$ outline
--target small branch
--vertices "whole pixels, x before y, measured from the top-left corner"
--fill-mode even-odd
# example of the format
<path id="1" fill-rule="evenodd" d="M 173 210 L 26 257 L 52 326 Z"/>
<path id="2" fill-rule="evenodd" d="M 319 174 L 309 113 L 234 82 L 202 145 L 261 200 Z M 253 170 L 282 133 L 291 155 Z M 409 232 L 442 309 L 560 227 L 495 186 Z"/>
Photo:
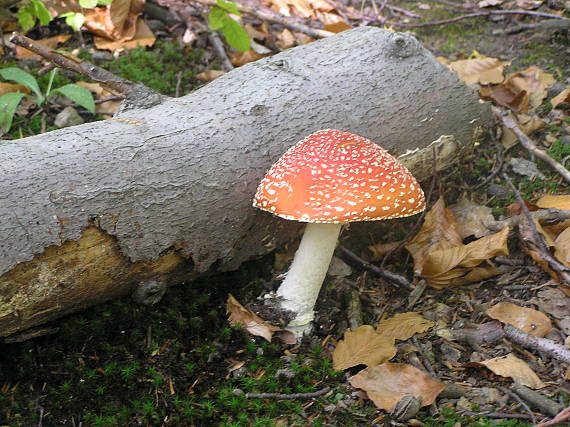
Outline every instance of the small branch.
<path id="1" fill-rule="evenodd" d="M 566 20 L 552 19 L 542 21 L 535 24 L 522 24 L 512 28 L 504 30 L 499 33 L 493 33 L 496 34 L 514 34 L 522 32 L 527 30 L 542 31 L 557 31 L 570 29 L 570 21 Z"/>
<path id="2" fill-rule="evenodd" d="M 530 416 L 525 414 L 513 414 L 493 412 L 480 412 L 464 411 L 460 413 L 465 416 L 473 416 L 478 417 L 480 416 L 489 418 L 502 419 L 530 419 Z"/>
<path id="3" fill-rule="evenodd" d="M 349 250 L 339 245 L 338 250 L 349 258 L 361 265 L 364 268 L 388 280 L 393 283 L 399 287 L 401 286 L 411 290 L 414 288 L 409 281 L 404 277 L 396 274 L 372 264 L 361 258 Z"/>
<path id="4" fill-rule="evenodd" d="M 225 50 L 223 43 L 219 37 L 218 33 L 210 29 L 210 31 L 208 34 L 208 39 L 210 43 L 213 47 L 216 54 L 220 60 L 224 71 L 228 72 L 235 68 L 234 67 L 229 58 Z"/>
<path id="5" fill-rule="evenodd" d="M 255 16 L 259 19 L 274 23 L 280 24 L 293 31 L 301 32 L 315 39 L 325 38 L 334 35 L 334 33 L 327 31 L 313 28 L 301 23 L 293 22 L 285 16 L 274 12 L 266 12 L 255 6 L 247 6 L 236 2 L 237 7 L 240 12 L 249 14 Z M 215 0 L 195 0 L 199 3 L 210 6 L 214 6 L 217 4 Z"/>
<path id="6" fill-rule="evenodd" d="M 562 176 L 566 181 L 570 183 L 570 171 L 561 164 L 552 158 L 543 150 L 539 149 L 536 145 L 520 128 L 516 120 L 511 116 L 505 112 L 496 108 L 492 108 L 495 115 L 500 118 L 503 124 L 513 132 L 524 147 L 532 154 L 546 162 Z"/>
<path id="7" fill-rule="evenodd" d="M 233 392 L 234 395 L 245 395 L 246 398 L 272 399 L 287 400 L 297 400 L 308 399 L 318 397 L 324 395 L 330 391 L 330 387 L 326 386 L 320 390 L 314 392 L 302 393 L 283 394 L 279 393 L 245 393 L 239 389 L 235 389 Z"/>
<path id="8" fill-rule="evenodd" d="M 542 422 L 534 427 L 545 427 L 555 425 L 567 420 L 570 419 L 570 407 L 567 407 L 558 414 L 551 420 L 546 422 Z"/>
<path id="9" fill-rule="evenodd" d="M 504 387 L 498 386 L 498 389 L 502 391 L 513 399 L 523 407 L 527 412 L 531 418 L 533 424 L 536 424 L 537 422 L 536 418 L 531 410 L 527 404 L 514 392 Z"/>
<path id="10" fill-rule="evenodd" d="M 457 16 L 452 18 L 434 21 L 419 23 L 384 22 L 387 25 L 391 25 L 397 27 L 409 28 L 433 26 L 442 25 L 460 21 L 462 20 L 480 17 L 486 17 L 494 15 L 508 15 L 512 14 L 517 15 L 524 15 L 533 16 L 551 19 L 564 20 L 570 20 L 569 18 L 562 17 L 557 15 L 523 10 L 507 10 L 505 11 L 494 11 L 478 12 Z"/>
<path id="11" fill-rule="evenodd" d="M 552 255 L 543 235 L 538 230 L 536 225 L 533 220 L 530 212 L 518 189 L 514 185 L 510 179 L 505 173 L 501 173 L 501 177 L 505 180 L 515 195 L 524 215 L 521 215 L 518 230 L 523 241 L 527 242 L 527 246 L 531 245 L 535 247 L 542 259 L 546 261 L 551 269 L 556 272 L 558 279 L 565 282 L 570 286 L 570 269 L 560 262 Z M 525 237 L 525 231 L 530 231 L 530 239 Z"/>
<path id="12" fill-rule="evenodd" d="M 363 324 L 362 305 L 360 298 L 360 293 L 357 289 L 351 288 L 349 291 L 348 299 L 347 308 L 346 310 L 349 328 L 354 331 Z"/>
<path id="13" fill-rule="evenodd" d="M 516 343 L 527 348 L 543 352 L 556 359 L 566 363 L 570 363 L 570 349 L 566 346 L 558 344 L 551 340 L 543 338 L 536 337 L 522 331 L 521 330 L 510 325 L 504 325 L 503 330 L 507 338 Z"/>
<path id="14" fill-rule="evenodd" d="M 541 223 L 555 223 L 570 219 L 570 210 L 561 210 L 549 208 L 550 209 L 540 209 L 530 213 L 532 218 L 539 221 Z M 499 231 L 508 226 L 512 228 L 519 225 L 521 219 L 520 215 L 516 215 L 505 219 L 505 220 L 483 222 L 483 225 L 491 231 Z"/>
<path id="15" fill-rule="evenodd" d="M 11 42 L 35 53 L 59 67 L 70 70 L 85 76 L 95 81 L 103 84 L 116 91 L 126 94 L 130 93 L 138 85 L 135 83 L 117 76 L 104 69 L 94 65 L 86 61 L 78 62 L 68 58 L 44 45 L 17 33 L 13 33 L 10 39 Z"/>
<path id="16" fill-rule="evenodd" d="M 542 413 L 551 416 L 555 416 L 564 408 L 559 404 L 540 393 L 515 382 L 512 386 L 512 391 L 518 396 L 523 399 Z M 534 421 L 535 425 L 536 421 Z"/>

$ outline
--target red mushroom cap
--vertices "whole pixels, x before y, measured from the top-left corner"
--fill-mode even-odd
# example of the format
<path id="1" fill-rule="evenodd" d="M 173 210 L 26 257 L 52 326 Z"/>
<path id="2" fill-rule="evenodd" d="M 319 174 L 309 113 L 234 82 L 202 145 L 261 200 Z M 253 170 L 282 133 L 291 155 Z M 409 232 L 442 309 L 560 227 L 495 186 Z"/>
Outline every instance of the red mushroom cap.
<path id="1" fill-rule="evenodd" d="M 379 220 L 409 216 L 425 210 L 425 199 L 422 189 L 411 173 L 389 153 L 368 139 L 341 130 L 321 130 L 308 136 L 289 149 L 271 168 L 261 182 L 254 197 L 253 206 L 287 219 L 291 219 L 304 222 L 325 223 L 346 223 L 356 221 Z"/>

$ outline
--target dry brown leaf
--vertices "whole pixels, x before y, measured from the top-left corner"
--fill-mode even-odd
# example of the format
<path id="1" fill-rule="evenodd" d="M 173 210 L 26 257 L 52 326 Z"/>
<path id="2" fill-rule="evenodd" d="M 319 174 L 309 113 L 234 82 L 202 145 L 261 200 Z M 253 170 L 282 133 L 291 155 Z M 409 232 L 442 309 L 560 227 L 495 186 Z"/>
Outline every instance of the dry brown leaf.
<path id="1" fill-rule="evenodd" d="M 75 84 L 86 88 L 95 94 L 95 99 L 99 100 L 110 97 L 115 95 L 114 93 L 109 91 L 99 83 L 92 83 L 80 81 Z M 120 106 L 121 102 L 120 100 L 111 100 L 95 104 L 97 113 L 105 114 L 105 117 L 110 118 L 117 112 Z"/>
<path id="2" fill-rule="evenodd" d="M 309 1 L 307 0 L 287 0 L 287 2 L 293 9 L 297 11 L 297 15 L 298 14 L 305 18 L 309 18 L 313 17 L 313 10 Z"/>
<path id="3" fill-rule="evenodd" d="M 455 61 L 450 63 L 449 67 L 458 74 L 459 78 L 468 84 L 496 84 L 501 83 L 504 79 L 503 73 L 505 67 L 511 63 L 509 62 L 504 62 L 494 58 L 483 57 L 476 59 L 471 59 Z"/>
<path id="4" fill-rule="evenodd" d="M 253 62 L 264 57 L 264 55 L 258 54 L 252 49 L 245 51 L 239 51 L 233 52 L 230 56 L 230 61 L 235 67 L 239 67 L 248 63 Z"/>
<path id="5" fill-rule="evenodd" d="M 449 66 L 451 63 L 452 62 L 448 59 L 444 57 L 440 56 L 436 57 L 437 61 L 444 65 Z"/>
<path id="6" fill-rule="evenodd" d="M 369 367 L 348 379 L 352 386 L 364 390 L 377 407 L 386 411 L 391 412 L 399 400 L 406 395 L 411 395 L 419 399 L 421 407 L 429 405 L 434 402 L 438 394 L 445 388 L 444 384 L 428 376 L 418 369 L 410 365 L 404 364 L 391 363 L 387 362 L 380 365 Z"/>
<path id="7" fill-rule="evenodd" d="M 272 0 L 270 1 L 271 5 L 271 8 L 281 14 L 285 16 L 291 16 L 289 4 L 287 0 Z"/>
<path id="8" fill-rule="evenodd" d="M 63 13 L 68 12 L 81 12 L 81 7 L 79 4 L 78 0 L 43 0 L 43 2 L 53 17 L 56 17 Z"/>
<path id="9" fill-rule="evenodd" d="M 402 242 L 400 241 L 394 241 L 396 242 L 391 242 L 372 245 L 368 246 L 368 248 L 372 253 L 372 257 L 371 261 L 377 261 L 383 257 L 386 254 L 392 251 L 398 247 Z"/>
<path id="10" fill-rule="evenodd" d="M 570 195 L 543 195 L 536 203 L 536 205 L 541 208 L 552 208 L 564 210 L 570 210 Z"/>
<path id="11" fill-rule="evenodd" d="M 535 66 L 531 66 L 522 71 L 508 75 L 504 84 L 510 87 L 515 91 L 524 92 L 528 95 L 528 102 L 530 107 L 534 109 L 541 105 L 543 100 L 546 98 L 548 87 L 556 81 L 552 74 L 547 73 Z"/>
<path id="12" fill-rule="evenodd" d="M 151 46 L 156 42 L 156 37 L 143 19 L 139 18 L 137 21 L 134 35 L 131 39 L 109 40 L 103 37 L 95 37 L 94 40 L 95 44 L 98 49 L 105 49 L 113 51 L 119 49 L 132 49 L 138 47 L 146 47 Z"/>
<path id="13" fill-rule="evenodd" d="M 505 210 L 506 214 L 508 217 L 513 216 L 520 215 L 523 211 L 522 205 L 517 201 L 506 206 Z M 532 203 L 525 199 L 523 199 L 524 203 L 524 204 L 530 212 L 536 211 L 540 208 L 538 206 Z"/>
<path id="14" fill-rule="evenodd" d="M 209 82 L 214 80 L 219 77 L 225 74 L 225 72 L 220 70 L 208 70 L 203 72 L 196 74 L 192 76 L 194 78 L 205 82 Z"/>
<path id="15" fill-rule="evenodd" d="M 325 0 L 310 0 L 311 7 L 315 10 L 317 11 L 324 12 L 331 12 L 335 10 L 335 7 Z"/>
<path id="16" fill-rule="evenodd" d="M 322 29 L 329 32 L 338 33 L 354 28 L 343 21 L 340 21 L 335 23 L 325 25 Z"/>
<path id="17" fill-rule="evenodd" d="M 227 311 L 229 323 L 233 326 L 238 325 L 242 325 L 247 331 L 253 335 L 262 337 L 270 342 L 274 332 L 281 331 L 281 329 L 266 322 L 254 313 L 244 307 L 229 293 L 227 303 Z"/>
<path id="18" fill-rule="evenodd" d="M 511 378 L 518 383 L 533 389 L 539 389 L 545 387 L 545 385 L 531 368 L 527 364 L 527 363 L 510 353 L 505 356 L 498 357 L 481 362 L 476 362 L 472 364 L 485 366 L 494 373 L 501 376 Z"/>
<path id="19" fill-rule="evenodd" d="M 398 313 L 391 318 L 381 321 L 377 327 L 377 332 L 381 335 L 393 338 L 399 340 L 406 340 L 416 334 L 425 332 L 432 327 L 435 323 L 426 319 L 418 313 L 414 312 Z"/>
<path id="20" fill-rule="evenodd" d="M 464 246 L 458 231 L 458 226 L 452 212 L 445 207 L 443 200 L 441 198 L 427 214 L 421 230 L 410 242 L 406 247 L 414 259 L 414 268 L 417 274 L 426 280 L 429 285 L 439 289 L 445 287 L 460 285 L 482 280 L 500 274 L 498 269 L 484 262 L 495 256 L 508 254 L 507 239 L 509 231 L 508 227 L 497 233 L 485 236 Z"/>
<path id="21" fill-rule="evenodd" d="M 67 41 L 71 36 L 70 34 L 62 34 L 44 39 L 37 40 L 37 42 L 51 49 L 56 49 L 58 45 L 59 45 Z M 28 50 L 20 46 L 16 46 L 16 57 L 19 59 L 26 59 L 40 60 L 41 57 Z"/>
<path id="22" fill-rule="evenodd" d="M 486 311 L 487 316 L 513 326 L 525 332 L 538 337 L 544 337 L 552 330 L 552 324 L 549 318 L 541 312 L 530 308 L 521 307 L 517 305 L 507 302 L 500 302 Z"/>
<path id="23" fill-rule="evenodd" d="M 269 33 L 265 25 L 255 26 L 251 24 L 248 23 L 244 26 L 247 32 L 251 39 L 264 40 L 268 37 L 269 37 Z"/>
<path id="24" fill-rule="evenodd" d="M 518 91 L 509 84 L 502 84 L 500 85 L 494 85 L 484 86 L 479 89 L 479 93 L 482 99 L 488 101 L 493 101 L 498 104 L 509 108 L 515 111 L 520 111 L 524 112 L 528 111 L 529 98 L 527 92 L 523 91 Z"/>
<path id="25" fill-rule="evenodd" d="M 551 103 L 553 108 L 557 108 L 559 105 L 563 104 L 569 106 L 570 106 L 570 88 L 566 88 L 560 93 L 556 96 L 551 99 Z"/>
<path id="26" fill-rule="evenodd" d="M 394 338 L 381 335 L 375 332 L 374 328 L 369 325 L 362 325 L 354 331 L 347 331 L 344 335 L 344 339 L 339 342 L 332 355 L 333 361 L 333 368 L 336 370 L 342 370 L 362 364 L 370 366 L 385 362 L 395 356 L 397 351 L 394 345 Z"/>
<path id="27" fill-rule="evenodd" d="M 119 41 L 124 41 L 133 39 L 137 31 L 139 17 L 144 10 L 145 0 L 114 0 L 110 6 L 105 8 L 99 7 L 92 9 L 87 9 L 83 11 L 86 20 L 84 26 L 91 32 L 99 36 L 110 40 Z"/>
<path id="28" fill-rule="evenodd" d="M 15 84 L 4 82 L 0 82 L 0 95 L 3 95 L 7 93 L 14 92 L 29 94 L 31 93 L 30 89 L 24 86 L 19 84 Z"/>
<path id="29" fill-rule="evenodd" d="M 295 46 L 297 42 L 295 37 L 291 31 L 285 28 L 282 32 L 276 34 L 277 39 L 275 43 L 278 48 L 283 51 Z"/>
<path id="30" fill-rule="evenodd" d="M 493 221 L 492 209 L 486 206 L 480 205 L 469 200 L 465 199 L 461 199 L 459 202 L 448 207 L 453 213 L 457 223 L 457 231 L 463 239 L 470 236 L 474 236 L 478 238 L 483 236 L 489 234 L 489 229 L 483 224 L 487 221 Z"/>
<path id="31" fill-rule="evenodd" d="M 225 377 L 226 380 L 230 378 L 232 372 L 233 372 L 239 369 L 243 366 L 245 365 L 245 361 L 229 360 L 231 361 L 231 365 L 228 367 L 227 371 L 228 371 Z"/>
<path id="32" fill-rule="evenodd" d="M 517 114 L 516 118 L 519 123 L 521 129 L 526 135 L 530 135 L 537 130 L 538 130 L 545 126 L 545 122 L 541 119 L 537 117 L 521 114 Z M 503 146 L 506 148 L 510 148 L 518 143 L 518 139 L 512 131 L 512 130 L 503 125 L 502 130 L 502 137 L 501 141 Z"/>
<path id="33" fill-rule="evenodd" d="M 458 225 L 451 211 L 446 209 L 444 199 L 441 197 L 426 214 L 424 220 L 422 227 L 418 234 L 406 245 L 406 249 L 410 252 L 414 260 L 414 267 L 417 274 L 421 274 L 428 252 L 438 250 L 454 247 L 462 244 L 462 239 L 458 231 Z"/>
<path id="34" fill-rule="evenodd" d="M 570 269 L 570 228 L 567 228 L 559 234 L 554 241 L 555 252 L 554 254 L 557 259 L 563 264 Z"/>

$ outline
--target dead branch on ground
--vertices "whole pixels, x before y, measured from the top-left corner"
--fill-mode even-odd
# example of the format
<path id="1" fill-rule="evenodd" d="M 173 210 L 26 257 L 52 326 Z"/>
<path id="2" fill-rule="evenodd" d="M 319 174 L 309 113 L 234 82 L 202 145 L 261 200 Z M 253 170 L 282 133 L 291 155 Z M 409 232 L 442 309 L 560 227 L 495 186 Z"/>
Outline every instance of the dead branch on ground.
<path id="1" fill-rule="evenodd" d="M 493 106 L 493 112 L 502 122 L 506 127 L 513 131 L 513 132 L 517 137 L 523 147 L 529 151 L 530 153 L 546 162 L 562 176 L 566 181 L 570 183 L 570 172 L 561 164 L 552 158 L 543 150 L 539 149 L 535 143 L 521 130 L 517 122 L 510 114 Z"/>

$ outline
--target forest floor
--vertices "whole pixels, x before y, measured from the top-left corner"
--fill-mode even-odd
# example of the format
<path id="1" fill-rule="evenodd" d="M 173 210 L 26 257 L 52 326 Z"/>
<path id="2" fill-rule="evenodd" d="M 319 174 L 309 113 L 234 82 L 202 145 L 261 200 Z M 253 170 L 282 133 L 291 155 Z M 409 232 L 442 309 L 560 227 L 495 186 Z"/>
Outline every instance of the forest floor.
<path id="1" fill-rule="evenodd" d="M 517 236 L 509 240 L 510 255 L 502 260 L 500 275 L 468 285 L 438 290 L 427 287 L 412 304 L 407 293 L 340 253 L 342 271 L 329 277 L 318 301 L 315 334 L 298 346 L 251 336 L 242 328 L 229 326 L 225 305 L 230 292 L 246 306 L 277 286 L 292 247 L 242 266 L 239 271 L 216 275 L 170 288 L 160 302 L 151 307 L 140 306 L 127 297 L 71 315 L 50 324 L 55 333 L 22 342 L 0 342 L 0 426 L 193 426 L 361 426 L 386 425 L 443 426 L 526 426 L 552 415 L 520 403 L 510 390 L 512 380 L 469 363 L 513 353 L 525 361 L 546 385 L 539 391 L 561 409 L 570 405 L 570 386 L 563 362 L 505 339 L 488 345 L 475 346 L 427 330 L 400 344 L 392 362 L 416 364 L 435 379 L 458 387 L 446 389 L 434 403 L 415 412 L 411 420 L 399 421 L 378 408 L 346 380 L 364 367 L 358 366 L 345 371 L 334 370 L 330 354 L 349 326 L 377 323 L 396 314 L 413 311 L 438 324 L 441 329 L 464 329 L 490 320 L 484 312 L 502 300 L 526 307 L 539 307 L 542 292 L 557 292 L 557 287 L 546 272 L 520 250 Z M 519 71 L 534 64 L 568 86 L 570 75 L 570 39 L 567 31 L 529 30 L 505 35 L 505 30 L 536 21 L 530 16 L 504 16 L 472 19 L 412 30 L 419 40 L 436 55 L 452 60 L 468 58 L 474 51 L 512 63 L 509 71 Z M 490 208 L 496 219 L 504 217 L 516 197 L 498 175 L 485 182 L 501 158 L 507 165 L 513 157 L 531 160 L 545 177 L 534 179 L 508 172 L 524 199 L 532 203 L 546 194 L 568 194 L 568 184 L 545 163 L 534 158 L 518 145 L 497 156 L 499 145 L 489 135 L 451 169 L 439 174 L 429 195 L 431 205 L 442 195 L 448 206 L 463 198 Z M 150 49 L 137 49 L 104 66 L 129 79 L 137 80 L 172 96 L 182 68 L 189 76 L 216 64 L 211 51 L 193 52 L 165 39 Z M 532 137 L 554 158 L 563 163 L 570 155 L 570 120 L 552 121 Z M 447 18 L 448 11 L 439 2 L 399 2 L 399 6 L 421 13 L 425 22 Z M 383 236 L 381 244 L 404 238 L 418 218 L 377 226 L 374 234 Z M 412 280 L 414 265 L 404 249 L 390 255 L 383 267 Z M 32 134 L 53 128 L 35 116 L 30 120 L 16 118 L 8 138 Z M 311 393 L 327 388 L 324 393 L 308 399 L 256 398 L 243 393 Z M 373 240 L 355 245 L 345 236 L 340 243 L 369 261 L 373 254 L 365 247 L 381 242 Z M 179 95 L 192 90 L 199 82 L 188 78 Z M 56 77 L 59 86 L 75 79 L 64 72 Z M 547 117 L 550 110 L 546 102 L 537 113 Z M 561 332 L 548 335 L 551 339 L 567 337 Z"/>

